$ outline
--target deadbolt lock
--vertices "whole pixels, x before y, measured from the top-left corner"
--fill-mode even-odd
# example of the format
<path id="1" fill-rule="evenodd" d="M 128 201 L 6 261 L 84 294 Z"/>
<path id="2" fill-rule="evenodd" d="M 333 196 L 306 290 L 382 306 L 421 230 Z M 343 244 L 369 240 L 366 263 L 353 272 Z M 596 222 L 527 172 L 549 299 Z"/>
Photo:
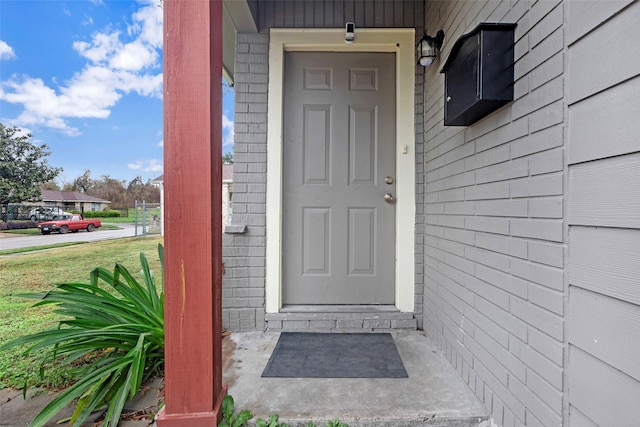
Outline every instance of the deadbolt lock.
<path id="1" fill-rule="evenodd" d="M 389 176 L 385 177 L 385 180 L 384 180 L 386 184 L 390 185 L 394 183 L 394 181 L 393 177 Z"/>

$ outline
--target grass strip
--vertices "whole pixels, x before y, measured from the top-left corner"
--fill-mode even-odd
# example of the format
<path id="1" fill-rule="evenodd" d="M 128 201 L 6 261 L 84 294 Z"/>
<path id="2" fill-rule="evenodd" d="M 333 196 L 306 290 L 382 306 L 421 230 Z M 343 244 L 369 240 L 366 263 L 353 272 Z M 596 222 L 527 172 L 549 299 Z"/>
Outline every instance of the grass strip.
<path id="1" fill-rule="evenodd" d="M 67 243 L 62 243 L 47 245 L 19 248 L 4 250 L 0 250 L 0 256 L 11 255 L 32 252 L 45 250 L 65 247 L 77 245 L 88 243 L 89 242 L 65 242 Z"/>
<path id="2" fill-rule="evenodd" d="M 140 274 L 139 252 L 144 252 L 149 258 L 150 270 L 160 275 L 160 262 L 154 255 L 157 250 L 157 245 L 163 241 L 161 237 L 138 237 L 94 242 L 63 248 L 56 248 L 43 252 L 25 253 L 19 256 L 0 258 L 0 270 L 2 274 L 0 287 L 0 344 L 21 336 L 50 328 L 56 325 L 60 317 L 53 312 L 53 307 L 32 307 L 34 301 L 16 296 L 17 294 L 50 291 L 56 283 L 90 283 L 90 272 L 98 266 L 111 270 L 118 261 L 130 270 L 132 274 Z M 66 387 L 75 380 L 68 368 L 62 368 L 54 361 L 46 361 L 44 375 L 39 376 L 39 367 L 44 361 L 45 352 L 37 350 L 25 356 L 23 347 L 0 352 L 0 387 L 22 388 L 26 380 L 30 386 L 54 389 Z"/>

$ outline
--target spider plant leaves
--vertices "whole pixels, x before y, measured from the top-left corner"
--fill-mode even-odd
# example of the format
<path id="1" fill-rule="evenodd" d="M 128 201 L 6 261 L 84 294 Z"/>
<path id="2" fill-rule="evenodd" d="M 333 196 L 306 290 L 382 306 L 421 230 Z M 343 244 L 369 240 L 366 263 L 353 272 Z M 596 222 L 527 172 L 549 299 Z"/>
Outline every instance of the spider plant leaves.
<path id="1" fill-rule="evenodd" d="M 140 254 L 142 272 L 140 281 L 123 266 L 117 263 L 112 272 L 98 267 L 91 272 L 90 283 L 61 283 L 48 292 L 23 295 L 39 300 L 34 306 L 53 304 L 56 312 L 64 317 L 55 328 L 20 337 L 2 346 L 0 350 L 25 345 L 27 352 L 40 348 L 50 348 L 51 357 L 59 355 L 64 364 L 80 364 L 79 371 L 83 373 L 78 381 L 55 398 L 35 417 L 29 426 L 42 426 L 72 401 L 76 401 L 75 410 L 69 421 L 71 425 L 81 425 L 92 412 L 106 407 L 103 426 L 116 426 L 126 402 L 138 392 L 143 382 L 162 369 L 164 365 L 164 327 L 163 284 L 157 287 L 145 255 Z M 163 248 L 159 244 L 158 253 L 163 267 Z"/>

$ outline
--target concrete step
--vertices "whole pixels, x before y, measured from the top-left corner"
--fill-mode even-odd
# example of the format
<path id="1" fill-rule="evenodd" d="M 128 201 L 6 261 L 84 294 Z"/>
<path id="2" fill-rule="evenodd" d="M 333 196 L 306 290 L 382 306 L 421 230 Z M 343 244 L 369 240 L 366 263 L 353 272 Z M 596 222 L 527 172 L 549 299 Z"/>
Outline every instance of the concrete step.
<path id="1" fill-rule="evenodd" d="M 379 307 L 372 306 L 358 307 L 343 307 L 339 310 L 326 306 L 312 307 L 306 306 L 284 308 L 280 313 L 266 314 L 265 318 L 267 325 L 267 330 L 276 332 L 285 331 L 332 332 L 383 332 L 404 330 L 409 331 L 417 329 L 417 322 L 412 313 L 403 313 L 385 306 Z"/>

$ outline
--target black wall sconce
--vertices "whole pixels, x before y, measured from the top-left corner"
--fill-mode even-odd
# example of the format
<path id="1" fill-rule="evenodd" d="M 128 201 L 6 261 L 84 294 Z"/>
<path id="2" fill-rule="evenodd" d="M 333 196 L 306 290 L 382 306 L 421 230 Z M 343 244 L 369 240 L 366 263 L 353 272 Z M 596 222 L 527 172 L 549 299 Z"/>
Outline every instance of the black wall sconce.
<path id="1" fill-rule="evenodd" d="M 418 62 L 421 66 L 427 67 L 432 64 L 435 58 L 436 58 L 443 43 L 445 35 L 443 30 L 439 30 L 434 37 L 428 36 L 426 32 L 416 47 Z"/>

